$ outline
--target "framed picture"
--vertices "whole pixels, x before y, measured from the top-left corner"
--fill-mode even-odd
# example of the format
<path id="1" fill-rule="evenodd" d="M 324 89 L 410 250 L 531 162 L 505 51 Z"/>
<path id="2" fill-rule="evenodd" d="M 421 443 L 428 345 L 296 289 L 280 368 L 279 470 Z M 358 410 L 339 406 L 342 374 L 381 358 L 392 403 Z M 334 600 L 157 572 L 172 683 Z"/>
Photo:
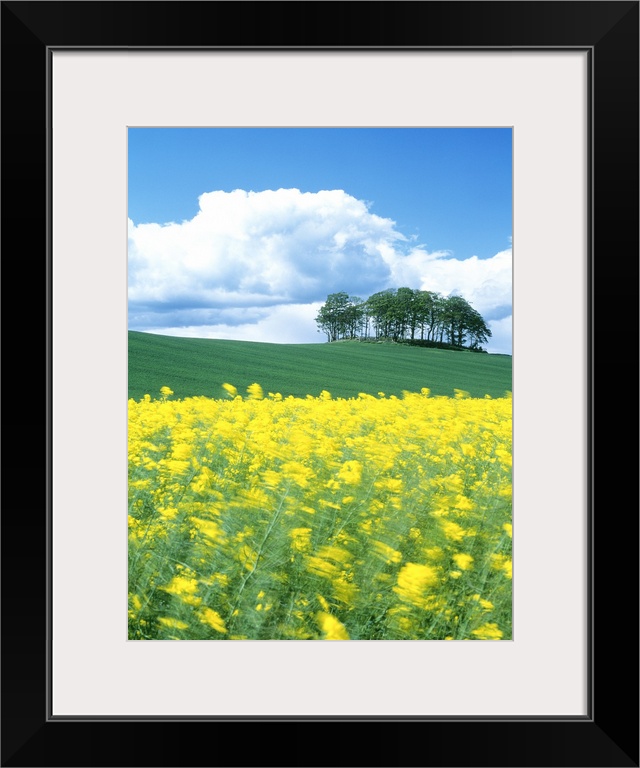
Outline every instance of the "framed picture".
<path id="1" fill-rule="evenodd" d="M 5 232 L 21 223 L 45 261 L 39 285 L 44 302 L 46 400 L 43 404 L 41 371 L 25 378 L 29 403 L 40 403 L 46 450 L 44 493 L 34 515 L 5 504 L 4 685 L 3 765 L 200 765 L 198 724 L 289 723 L 307 733 L 316 722 L 367 722 L 394 730 L 360 746 L 358 758 L 285 753 L 275 740 L 242 740 L 237 765 L 328 763 L 405 764 L 410 749 L 430 745 L 424 765 L 638 766 L 637 655 L 637 497 L 629 499 L 630 456 L 620 446 L 618 419 L 595 416 L 595 395 L 627 398 L 637 393 L 636 339 L 627 330 L 637 318 L 638 202 L 638 2 L 576 3 L 342 3 L 242 3 L 2 3 Z M 127 390 L 127 130 L 135 128 L 335 128 L 507 127 L 513 135 L 513 307 L 514 527 L 513 636 L 503 642 L 362 642 L 336 643 L 268 642 L 133 642 L 126 628 L 127 552 L 126 394 Z M 34 441 L 26 428 L 10 474 L 32 487 Z M 242 41 L 212 24 L 220 5 L 238 22 L 224 28 L 248 30 Z M 305 21 L 284 45 L 280 29 L 284 14 Z M 621 680 L 633 689 L 630 706 L 616 694 Z M 82 728 L 101 746 L 99 755 L 85 749 Z M 144 727 L 126 752 L 119 736 Z M 305 29 L 319 30 L 327 45 L 307 41 Z M 179 738 L 166 739 L 165 724 L 180 726 Z M 19 371 L 36 355 L 20 354 Z M 69 738 L 70 723 L 77 723 L 78 738 Z"/>
<path id="2" fill-rule="evenodd" d="M 338 639 L 356 641 L 512 640 L 513 591 L 512 440 L 512 127 L 238 127 L 128 127 L 128 640 L 273 641 Z M 431 249 L 418 238 L 430 230 Z"/>

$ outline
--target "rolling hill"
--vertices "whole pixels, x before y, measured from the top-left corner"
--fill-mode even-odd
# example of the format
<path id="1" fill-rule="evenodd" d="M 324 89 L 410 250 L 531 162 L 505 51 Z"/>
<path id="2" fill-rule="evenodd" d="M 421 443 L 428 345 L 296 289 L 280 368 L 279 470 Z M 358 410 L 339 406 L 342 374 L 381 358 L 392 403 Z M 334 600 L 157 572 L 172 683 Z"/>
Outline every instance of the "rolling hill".
<path id="1" fill-rule="evenodd" d="M 512 389 L 512 356 L 494 355 L 416 347 L 401 344 L 349 342 L 306 344 L 281 344 L 241 341 L 173 337 L 128 331 L 128 397 L 139 401 L 146 393 L 157 399 L 161 386 L 169 386 L 178 400 L 192 396 L 227 398 L 222 383 L 232 383 L 242 395 L 250 384 L 258 382 L 265 392 L 279 392 L 284 396 L 316 396 L 325 389 L 335 397 L 355 397 L 361 392 L 401 396 L 403 389 L 415 392 L 427 386 L 433 395 L 453 396 L 455 388 L 467 391 L 474 397 L 500 397 Z"/>

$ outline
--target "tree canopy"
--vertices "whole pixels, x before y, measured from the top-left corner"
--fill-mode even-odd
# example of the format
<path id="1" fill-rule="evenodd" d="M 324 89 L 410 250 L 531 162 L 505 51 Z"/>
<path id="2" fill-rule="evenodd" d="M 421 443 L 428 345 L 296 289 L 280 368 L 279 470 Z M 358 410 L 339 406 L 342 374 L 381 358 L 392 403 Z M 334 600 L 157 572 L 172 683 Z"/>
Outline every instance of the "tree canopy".
<path id="1" fill-rule="evenodd" d="M 366 300 L 342 292 L 330 294 L 316 316 L 316 321 L 319 330 L 327 334 L 327 341 L 331 342 L 343 339 L 368 339 L 440 344 L 480 351 L 491 336 L 491 331 L 480 314 L 463 297 L 454 294 L 446 298 L 436 292 L 402 287 L 395 289 L 388 289 L 373 294 Z"/>

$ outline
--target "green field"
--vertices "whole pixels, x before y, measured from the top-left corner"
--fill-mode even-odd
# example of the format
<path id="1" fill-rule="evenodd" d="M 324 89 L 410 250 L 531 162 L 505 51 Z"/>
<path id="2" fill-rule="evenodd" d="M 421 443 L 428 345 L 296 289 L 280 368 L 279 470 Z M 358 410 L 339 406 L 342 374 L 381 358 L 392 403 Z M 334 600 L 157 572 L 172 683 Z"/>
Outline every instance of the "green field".
<path id="1" fill-rule="evenodd" d="M 311 344 L 277 344 L 256 342 L 173 337 L 129 331 L 128 364 L 128 399 L 140 400 L 146 393 L 156 399 L 162 386 L 170 387 L 178 399 L 195 396 L 227 398 L 222 383 L 232 383 L 243 396 L 248 386 L 257 381 L 265 391 L 298 397 L 317 395 L 325 389 L 335 397 L 355 397 L 361 392 L 375 395 L 379 392 L 400 396 L 404 389 L 415 393 L 427 386 L 433 395 L 454 396 L 454 389 L 466 390 L 472 397 L 501 397 L 512 390 L 512 356 L 424 348 L 390 343 L 365 343 L 353 341 Z"/>

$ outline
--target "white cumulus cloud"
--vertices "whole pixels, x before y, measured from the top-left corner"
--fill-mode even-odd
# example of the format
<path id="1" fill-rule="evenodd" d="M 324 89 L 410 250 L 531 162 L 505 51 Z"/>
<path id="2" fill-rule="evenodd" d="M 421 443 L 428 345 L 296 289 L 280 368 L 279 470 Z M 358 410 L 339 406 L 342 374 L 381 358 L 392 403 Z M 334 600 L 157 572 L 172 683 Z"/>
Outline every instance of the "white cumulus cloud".
<path id="1" fill-rule="evenodd" d="M 192 220 L 163 224 L 136 224 L 129 219 L 129 328 L 172 335 L 306 343 L 319 340 L 314 317 L 329 293 L 343 291 L 363 298 L 385 288 L 405 286 L 464 296 L 487 320 L 499 320 L 511 314 L 511 249 L 505 250 L 490 259 L 453 260 L 447 252 L 428 253 L 397 230 L 394 221 L 371 213 L 368 204 L 338 189 L 304 193 L 297 189 L 254 191 L 210 192 L 199 196 L 199 211 Z"/>

